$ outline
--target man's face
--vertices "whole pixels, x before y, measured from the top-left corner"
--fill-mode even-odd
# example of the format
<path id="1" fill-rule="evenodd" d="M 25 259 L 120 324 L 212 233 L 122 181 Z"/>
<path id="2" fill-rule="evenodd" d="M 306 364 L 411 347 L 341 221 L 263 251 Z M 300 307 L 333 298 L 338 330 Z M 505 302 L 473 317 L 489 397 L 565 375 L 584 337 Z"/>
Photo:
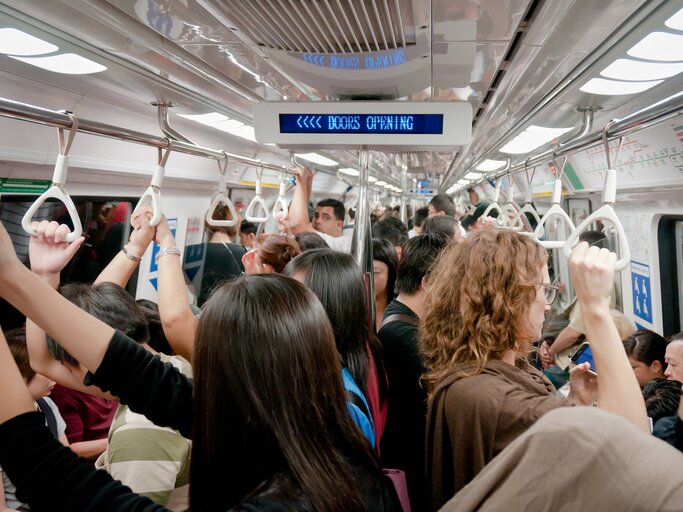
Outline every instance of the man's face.
<path id="1" fill-rule="evenodd" d="M 342 232 L 343 222 L 342 220 L 337 220 L 334 215 L 334 208 L 329 206 L 316 207 L 313 225 L 314 229 L 321 232 L 334 237 L 341 236 Z"/>
<path id="2" fill-rule="evenodd" d="M 675 380 L 683 383 L 683 342 L 676 341 L 671 343 L 667 346 L 665 358 L 666 365 L 665 376 L 670 380 Z"/>
<path id="3" fill-rule="evenodd" d="M 428 204 L 428 217 L 442 216 L 446 213 L 442 211 L 437 211 L 432 204 Z"/>

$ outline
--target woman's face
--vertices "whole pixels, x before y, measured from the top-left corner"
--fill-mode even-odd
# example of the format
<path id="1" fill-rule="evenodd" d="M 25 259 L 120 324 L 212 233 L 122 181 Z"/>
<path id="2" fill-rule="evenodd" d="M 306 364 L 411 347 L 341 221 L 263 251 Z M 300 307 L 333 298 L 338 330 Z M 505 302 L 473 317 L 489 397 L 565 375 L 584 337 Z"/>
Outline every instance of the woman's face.
<path id="1" fill-rule="evenodd" d="M 643 362 L 637 360 L 630 355 L 628 358 L 639 385 L 641 388 L 651 380 L 657 378 L 665 378 L 660 363 L 656 361 L 649 365 Z"/>
<path id="2" fill-rule="evenodd" d="M 537 287 L 535 297 L 529 309 L 529 313 L 528 317 L 530 329 L 529 335 L 535 340 L 540 339 L 543 326 L 545 319 L 545 314 L 550 310 L 550 306 L 546 304 L 546 290 L 545 285 L 549 285 L 551 284 L 547 265 L 544 265 L 541 270 L 540 278 L 542 284 Z"/>
<path id="3" fill-rule="evenodd" d="M 375 260 L 373 262 L 374 286 L 374 293 L 376 299 L 382 297 L 387 297 L 387 288 L 388 274 L 389 270 L 387 265 L 385 263 Z"/>
<path id="4" fill-rule="evenodd" d="M 35 374 L 35 376 L 27 383 L 27 387 L 31 396 L 35 400 L 41 398 L 46 397 L 50 395 L 54 386 L 55 386 L 55 382 L 44 376 L 40 374 Z"/>

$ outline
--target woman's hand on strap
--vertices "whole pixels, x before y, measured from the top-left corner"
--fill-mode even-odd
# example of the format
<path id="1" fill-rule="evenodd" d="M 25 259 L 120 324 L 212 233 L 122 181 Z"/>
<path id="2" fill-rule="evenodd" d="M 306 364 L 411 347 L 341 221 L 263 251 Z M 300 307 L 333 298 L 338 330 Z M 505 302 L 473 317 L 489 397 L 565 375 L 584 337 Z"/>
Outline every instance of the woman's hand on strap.
<path id="1" fill-rule="evenodd" d="M 582 312 L 593 308 L 609 308 L 614 279 L 617 255 L 607 249 L 590 246 L 585 242 L 581 242 L 573 251 L 569 260 L 570 269 L 575 292 L 579 301 L 582 305 Z"/>
<path id="2" fill-rule="evenodd" d="M 130 236 L 128 250 L 133 251 L 135 256 L 140 257 L 144 254 L 150 243 L 154 240 L 156 233 L 156 228 L 150 225 L 150 221 L 153 215 L 152 207 L 146 206 L 141 208 L 133 215 L 132 220 L 133 230 Z"/>
<path id="3" fill-rule="evenodd" d="M 29 258 L 32 271 L 36 274 L 45 276 L 59 273 L 69 262 L 79 249 L 85 238 L 82 236 L 70 243 L 63 240 L 70 232 L 69 226 L 52 221 L 33 221 L 30 226 L 35 230 L 36 235 L 29 238 Z"/>

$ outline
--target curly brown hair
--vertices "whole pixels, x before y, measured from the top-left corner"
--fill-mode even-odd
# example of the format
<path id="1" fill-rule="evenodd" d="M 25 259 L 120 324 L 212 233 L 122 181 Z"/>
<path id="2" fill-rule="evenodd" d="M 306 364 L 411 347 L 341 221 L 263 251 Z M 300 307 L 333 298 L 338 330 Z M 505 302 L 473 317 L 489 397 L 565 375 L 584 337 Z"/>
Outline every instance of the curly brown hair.
<path id="1" fill-rule="evenodd" d="M 490 359 L 501 359 L 506 351 L 512 349 L 523 355 L 529 354 L 534 340 L 524 320 L 542 282 L 541 271 L 547 260 L 548 254 L 539 244 L 528 237 L 509 230 L 487 229 L 476 233 L 459 244 L 450 244 L 442 253 L 432 270 L 423 319 L 420 329 L 420 345 L 427 371 L 424 379 L 431 391 L 440 380 L 458 365 L 464 363 L 475 363 L 476 367 L 468 375 L 479 374 Z"/>

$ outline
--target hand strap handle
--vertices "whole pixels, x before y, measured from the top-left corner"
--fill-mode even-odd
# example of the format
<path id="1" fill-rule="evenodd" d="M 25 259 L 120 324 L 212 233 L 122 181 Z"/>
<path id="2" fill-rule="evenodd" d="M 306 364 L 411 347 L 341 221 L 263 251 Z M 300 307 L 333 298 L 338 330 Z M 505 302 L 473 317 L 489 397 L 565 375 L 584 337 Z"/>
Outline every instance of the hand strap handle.
<path id="1" fill-rule="evenodd" d="M 261 179 L 263 171 L 262 165 L 260 171 L 257 171 L 256 185 L 255 190 L 255 196 L 249 204 L 245 213 L 245 219 L 250 222 L 257 223 L 265 223 L 268 219 L 268 213 L 266 204 L 261 195 Z M 261 206 L 264 213 L 264 216 L 257 216 L 254 214 L 257 206 Z"/>
<path id="2" fill-rule="evenodd" d="M 503 180 L 499 177 L 496 183 L 493 199 L 492 203 L 488 205 L 488 206 L 483 213 L 481 217 L 485 217 L 489 215 L 490 211 L 498 211 L 499 217 L 502 212 L 500 205 L 498 203 L 502 181 Z"/>
<path id="3" fill-rule="evenodd" d="M 238 221 L 238 216 L 233 204 L 229 197 L 227 191 L 226 174 L 228 162 L 226 154 L 226 159 L 217 161 L 220 175 L 218 191 L 213 197 L 206 215 L 206 222 L 209 226 L 216 227 L 232 227 L 236 225 Z M 228 208 L 232 219 L 219 220 L 213 217 L 217 207 L 222 204 Z"/>
<path id="4" fill-rule="evenodd" d="M 274 217 L 275 219 L 278 213 L 283 212 L 285 217 L 289 216 L 288 215 L 288 207 L 287 202 L 285 197 L 286 191 L 286 185 L 287 185 L 285 176 L 283 173 L 281 180 L 278 196 L 275 201 L 272 212 L 273 219 Z"/>
<path id="5" fill-rule="evenodd" d="M 151 183 L 145 191 L 135 207 L 131 216 L 131 226 L 133 223 L 133 216 L 142 208 L 146 206 L 151 206 L 153 211 L 152 217 L 150 220 L 150 226 L 156 226 L 160 222 L 162 214 L 162 205 L 161 188 L 165 173 L 165 167 L 169 156 L 172 150 L 172 140 L 167 139 L 168 143 L 167 151 L 163 152 L 162 148 L 159 148 L 158 164 L 152 178 Z"/>
<path id="6" fill-rule="evenodd" d="M 65 236 L 65 241 L 72 242 L 82 235 L 82 225 L 76 208 L 72 200 L 64 187 L 68 172 L 69 153 L 79 124 L 77 116 L 71 113 L 67 112 L 71 122 L 68 135 L 65 141 L 64 127 L 58 127 L 58 136 L 60 151 L 56 161 L 53 173 L 52 186 L 46 191 L 38 197 L 28 210 L 22 219 L 22 227 L 30 236 L 35 236 L 36 232 L 31 227 L 34 215 L 47 199 L 54 198 L 62 202 L 65 206 L 73 224 L 73 230 Z"/>

